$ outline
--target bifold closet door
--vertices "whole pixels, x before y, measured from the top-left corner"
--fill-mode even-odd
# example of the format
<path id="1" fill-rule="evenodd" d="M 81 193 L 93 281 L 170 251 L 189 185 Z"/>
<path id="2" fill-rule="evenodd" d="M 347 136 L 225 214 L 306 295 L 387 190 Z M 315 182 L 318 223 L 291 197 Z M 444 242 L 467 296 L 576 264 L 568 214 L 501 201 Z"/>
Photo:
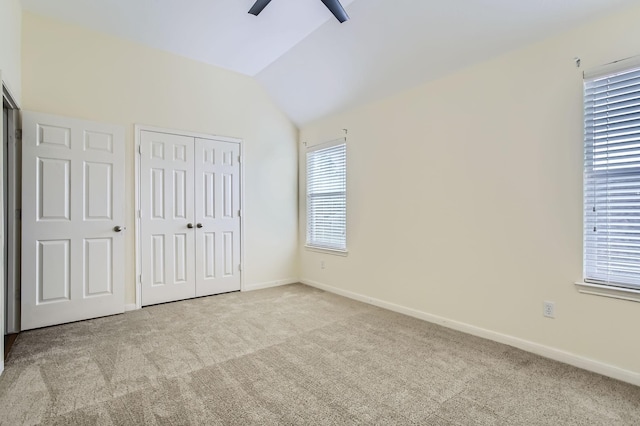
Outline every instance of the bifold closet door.
<path id="1" fill-rule="evenodd" d="M 22 273 L 21 326 L 23 330 L 114 314 L 124 312 L 124 131 L 122 127 L 38 113 L 23 112 L 22 185 Z"/>
<path id="2" fill-rule="evenodd" d="M 195 142 L 195 175 L 196 242 L 196 295 L 202 296 L 240 290 L 240 183 L 239 144 L 230 142 L 197 138 Z"/>
<path id="3" fill-rule="evenodd" d="M 190 137 L 156 132 L 141 131 L 140 145 L 141 163 L 140 183 L 141 205 L 142 305 L 149 305 L 195 297 L 195 253 L 194 194 L 194 139 Z"/>

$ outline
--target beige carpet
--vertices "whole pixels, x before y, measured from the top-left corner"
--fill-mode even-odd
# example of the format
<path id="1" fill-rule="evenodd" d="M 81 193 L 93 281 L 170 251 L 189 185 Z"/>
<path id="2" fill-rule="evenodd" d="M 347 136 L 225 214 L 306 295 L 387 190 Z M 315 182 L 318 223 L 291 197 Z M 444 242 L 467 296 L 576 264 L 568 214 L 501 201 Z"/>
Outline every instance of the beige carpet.
<path id="1" fill-rule="evenodd" d="M 126 314 L 23 333 L 18 337 L 0 381 L 0 423 L 10 425 L 30 424 L 91 425 L 179 425 L 186 424 L 255 425 L 396 424 L 439 425 L 640 425 L 640 388 L 606 378 L 504 346 L 300 285 L 294 285 L 261 291 L 230 294 L 151 307 Z"/>

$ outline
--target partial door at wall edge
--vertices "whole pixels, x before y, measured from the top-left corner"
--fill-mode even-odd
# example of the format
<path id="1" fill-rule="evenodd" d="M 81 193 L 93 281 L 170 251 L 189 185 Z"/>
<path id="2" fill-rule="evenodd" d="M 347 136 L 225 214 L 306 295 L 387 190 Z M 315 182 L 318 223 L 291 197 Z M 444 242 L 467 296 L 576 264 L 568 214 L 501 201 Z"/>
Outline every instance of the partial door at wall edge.
<path id="1" fill-rule="evenodd" d="M 141 306 L 240 290 L 240 144 L 236 142 L 195 137 L 163 132 L 140 130 L 140 210 Z"/>
<path id="2" fill-rule="evenodd" d="M 39 113 L 22 112 L 22 275 L 21 326 L 23 330 L 115 314 L 124 312 L 124 131 L 122 127 Z"/>
<path id="3" fill-rule="evenodd" d="M 5 180 L 4 191 L 4 211 L 5 233 L 4 246 L 5 272 L 4 277 L 5 281 L 5 334 L 12 334 L 20 332 L 20 295 L 21 217 L 21 171 L 21 144 L 18 129 L 18 106 L 7 87 L 3 84 L 3 129 L 5 143 L 3 155 L 4 159 L 4 168 L 3 175 Z"/>

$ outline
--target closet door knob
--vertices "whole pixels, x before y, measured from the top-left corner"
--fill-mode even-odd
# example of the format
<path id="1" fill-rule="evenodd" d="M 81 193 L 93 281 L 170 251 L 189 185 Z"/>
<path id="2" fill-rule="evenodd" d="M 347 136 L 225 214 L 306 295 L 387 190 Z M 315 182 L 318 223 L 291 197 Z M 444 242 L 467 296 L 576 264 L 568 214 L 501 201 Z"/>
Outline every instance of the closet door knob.
<path id="1" fill-rule="evenodd" d="M 124 229 L 120 226 L 115 226 L 113 229 L 114 232 L 120 232 Z"/>
<path id="2" fill-rule="evenodd" d="M 194 225 L 192 223 L 188 223 L 187 226 L 187 228 L 192 229 L 194 228 Z"/>
<path id="3" fill-rule="evenodd" d="M 200 223 L 199 223 L 195 226 L 199 229 L 203 227 L 204 226 Z"/>

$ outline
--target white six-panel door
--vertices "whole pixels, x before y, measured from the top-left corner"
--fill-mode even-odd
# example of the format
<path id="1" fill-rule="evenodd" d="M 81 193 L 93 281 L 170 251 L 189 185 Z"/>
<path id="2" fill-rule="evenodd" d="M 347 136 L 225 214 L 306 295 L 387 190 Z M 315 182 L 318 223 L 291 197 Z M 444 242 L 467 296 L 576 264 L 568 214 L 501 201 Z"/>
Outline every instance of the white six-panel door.
<path id="1" fill-rule="evenodd" d="M 183 299 L 240 290 L 240 172 L 238 143 L 216 140 L 202 139 L 174 134 L 140 130 L 140 224 L 142 281 L 141 288 L 143 306 Z"/>
<path id="2" fill-rule="evenodd" d="M 38 113 L 23 112 L 22 189 L 22 271 L 21 326 L 23 330 L 124 312 L 124 130 L 120 127 Z"/>
<path id="3" fill-rule="evenodd" d="M 239 207 L 240 191 L 239 176 L 240 172 L 239 161 L 239 145 L 235 143 L 197 138 L 195 142 L 195 180 L 196 230 L 196 296 L 202 296 L 240 290 L 240 228 Z"/>
<path id="4" fill-rule="evenodd" d="M 142 305 L 148 305 L 195 297 L 195 235 L 193 199 L 194 191 L 193 156 L 193 138 L 170 134 L 142 131 L 141 136 L 141 219 L 142 281 Z"/>

